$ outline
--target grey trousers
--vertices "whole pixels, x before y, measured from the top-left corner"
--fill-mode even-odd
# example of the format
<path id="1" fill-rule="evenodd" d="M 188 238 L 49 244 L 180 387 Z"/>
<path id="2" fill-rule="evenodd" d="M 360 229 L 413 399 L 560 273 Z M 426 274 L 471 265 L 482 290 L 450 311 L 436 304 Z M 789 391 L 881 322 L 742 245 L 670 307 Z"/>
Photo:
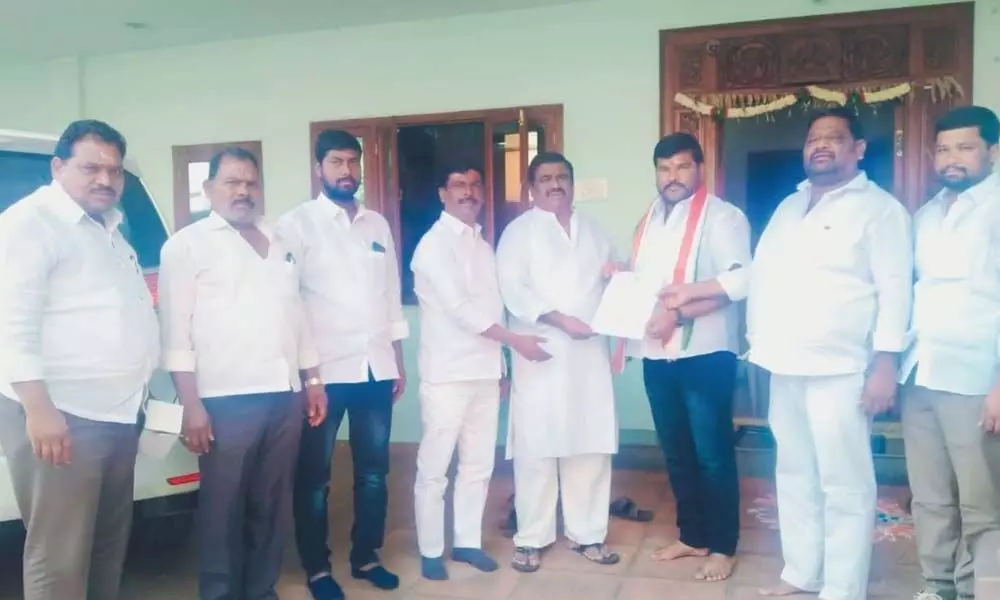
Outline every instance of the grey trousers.
<path id="1" fill-rule="evenodd" d="M 72 445 L 72 463 L 57 468 L 34 455 L 26 430 L 24 409 L 18 402 L 0 396 L 0 443 L 6 456 L 17 502 L 27 530 L 23 559 L 23 596 L 25 600 L 117 600 L 131 525 L 135 459 L 138 445 L 139 426 L 92 421 L 65 414 Z"/>
<path id="2" fill-rule="evenodd" d="M 984 534 L 1000 530 L 1000 436 L 987 435 L 979 425 L 984 397 L 966 396 L 931 390 L 911 385 L 905 388 L 902 403 L 902 419 L 908 476 L 913 496 L 912 510 L 915 523 L 918 553 L 922 572 L 928 586 L 946 599 L 974 597 L 974 560 Z"/>
<path id="3" fill-rule="evenodd" d="M 280 573 L 283 552 L 291 522 L 292 483 L 304 416 L 304 405 L 299 395 L 282 393 L 212 398 L 204 400 L 215 438 L 209 453 L 199 458 L 201 475 L 198 512 L 199 576 L 199 593 L 201 600 L 277 600 L 275 589 Z"/>

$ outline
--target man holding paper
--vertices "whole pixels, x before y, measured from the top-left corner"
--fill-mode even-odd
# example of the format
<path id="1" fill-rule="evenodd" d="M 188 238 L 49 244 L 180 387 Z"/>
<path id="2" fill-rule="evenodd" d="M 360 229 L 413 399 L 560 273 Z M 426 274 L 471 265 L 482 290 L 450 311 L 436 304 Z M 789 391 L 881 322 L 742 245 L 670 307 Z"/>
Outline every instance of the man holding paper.
<path id="1" fill-rule="evenodd" d="M 245 150 L 230 147 L 211 158 L 205 189 L 212 205 L 212 214 L 174 234 L 161 250 L 160 293 L 164 366 L 171 374 L 185 411 L 182 442 L 198 456 L 202 478 L 198 502 L 199 592 L 200 600 L 222 600 L 232 598 L 274 598 L 286 536 L 286 513 L 291 510 L 293 476 L 305 408 L 297 394 L 305 385 L 309 425 L 314 427 L 323 422 L 328 406 L 318 371 L 319 359 L 310 336 L 300 296 L 295 256 L 273 238 L 272 231 L 261 222 L 259 172 L 256 158 Z"/>
<path id="2" fill-rule="evenodd" d="M 527 175 L 534 207 L 508 225 L 498 247 L 497 262 L 501 296 L 509 312 L 509 328 L 516 333 L 544 338 L 543 348 L 553 357 L 545 362 L 534 362 L 514 352 L 507 449 L 507 458 L 513 458 L 518 522 L 512 567 L 523 572 L 534 572 L 540 567 L 540 550 L 556 541 L 556 503 L 561 498 L 566 534 L 576 551 L 589 560 L 605 565 L 618 563 L 621 558 L 604 544 L 608 526 L 612 455 L 617 451 L 618 433 L 607 338 L 595 334 L 588 323 L 594 315 L 606 285 L 601 268 L 613 258 L 612 243 L 596 223 L 573 209 L 573 172 L 571 164 L 560 153 L 540 153 L 530 163 Z"/>
<path id="3" fill-rule="evenodd" d="M 699 580 L 716 581 L 728 578 L 732 572 L 739 531 L 739 493 L 732 425 L 732 402 L 737 365 L 738 321 L 737 302 L 746 298 L 751 257 L 748 220 L 738 208 L 707 192 L 702 177 L 704 158 L 700 143 L 686 132 L 665 136 L 654 148 L 653 158 L 659 195 L 636 229 L 633 241 L 632 267 L 636 278 L 656 289 L 665 286 L 666 297 L 654 307 L 644 339 L 629 342 L 628 354 L 643 359 L 643 376 L 655 426 L 666 460 L 668 473 L 677 504 L 679 541 L 653 554 L 658 561 L 692 556 L 708 558 L 696 575 Z"/>

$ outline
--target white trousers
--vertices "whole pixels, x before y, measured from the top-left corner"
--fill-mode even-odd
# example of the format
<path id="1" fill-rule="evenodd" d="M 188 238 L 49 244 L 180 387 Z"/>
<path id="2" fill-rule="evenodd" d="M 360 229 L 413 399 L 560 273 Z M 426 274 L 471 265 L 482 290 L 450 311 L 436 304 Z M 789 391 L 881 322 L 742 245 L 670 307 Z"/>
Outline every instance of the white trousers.
<path id="1" fill-rule="evenodd" d="M 588 454 L 561 458 L 514 458 L 515 506 L 517 517 L 517 532 L 514 538 L 514 545 L 539 549 L 549 546 L 556 541 L 557 517 L 557 503 L 561 504 L 566 537 L 574 543 L 584 545 L 604 542 L 607 535 L 611 486 L 611 454 Z"/>
<path id="2" fill-rule="evenodd" d="M 457 444 L 459 458 L 454 487 L 454 548 L 481 548 L 483 514 L 495 458 L 499 409 L 499 383 L 496 379 L 479 381 L 436 384 L 421 383 L 419 390 L 423 431 L 417 455 L 417 469 L 414 490 L 416 524 L 419 550 L 424 557 L 435 558 L 443 556 L 445 542 L 444 521 L 444 494 L 448 483 L 447 474 Z"/>
<path id="3" fill-rule="evenodd" d="M 776 483 L 782 547 L 785 563 L 782 580 L 800 589 L 815 592 L 824 600 L 865 600 L 872 549 L 877 491 L 870 443 L 871 421 L 860 405 L 865 375 L 803 377 L 771 375 L 769 422 L 777 443 Z"/>

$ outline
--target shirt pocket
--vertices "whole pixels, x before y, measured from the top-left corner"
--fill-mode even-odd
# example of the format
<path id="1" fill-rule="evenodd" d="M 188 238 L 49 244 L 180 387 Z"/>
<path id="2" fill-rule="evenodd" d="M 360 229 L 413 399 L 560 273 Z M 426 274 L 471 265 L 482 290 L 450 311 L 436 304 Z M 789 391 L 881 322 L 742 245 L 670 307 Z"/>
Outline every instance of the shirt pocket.
<path id="1" fill-rule="evenodd" d="M 810 267 L 832 272 L 848 272 L 856 270 L 864 241 L 864 223 L 843 219 L 832 219 L 826 218 L 809 224 L 801 229 L 799 248 L 802 258 Z"/>

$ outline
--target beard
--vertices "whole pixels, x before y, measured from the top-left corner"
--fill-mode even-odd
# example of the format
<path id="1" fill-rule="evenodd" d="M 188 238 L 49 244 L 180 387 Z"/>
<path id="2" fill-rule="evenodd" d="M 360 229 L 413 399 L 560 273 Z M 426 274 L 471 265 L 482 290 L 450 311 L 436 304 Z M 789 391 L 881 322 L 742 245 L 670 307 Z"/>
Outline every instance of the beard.
<path id="1" fill-rule="evenodd" d="M 359 188 L 359 183 L 351 177 L 346 177 L 337 180 L 333 185 L 324 180 L 323 185 L 324 193 L 332 200 L 342 202 L 353 200 Z M 340 185 L 347 183 L 351 185 Z"/>

